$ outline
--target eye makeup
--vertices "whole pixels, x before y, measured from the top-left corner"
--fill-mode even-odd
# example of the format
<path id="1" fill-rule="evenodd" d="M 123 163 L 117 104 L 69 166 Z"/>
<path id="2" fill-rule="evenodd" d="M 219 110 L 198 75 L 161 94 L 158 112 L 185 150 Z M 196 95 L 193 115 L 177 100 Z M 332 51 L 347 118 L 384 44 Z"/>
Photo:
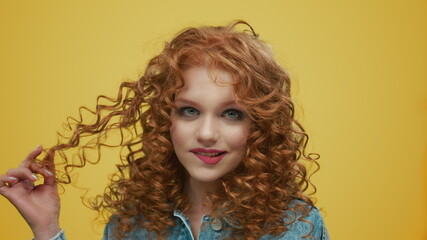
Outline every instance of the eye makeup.
<path id="1" fill-rule="evenodd" d="M 194 118 L 200 115 L 200 111 L 193 107 L 186 106 L 184 107 L 179 107 L 177 110 L 178 116 L 184 117 L 187 118 Z"/>
<path id="2" fill-rule="evenodd" d="M 227 109 L 220 115 L 223 117 L 227 119 L 228 120 L 236 121 L 241 120 L 243 119 L 245 114 L 241 111 L 236 109 Z"/>

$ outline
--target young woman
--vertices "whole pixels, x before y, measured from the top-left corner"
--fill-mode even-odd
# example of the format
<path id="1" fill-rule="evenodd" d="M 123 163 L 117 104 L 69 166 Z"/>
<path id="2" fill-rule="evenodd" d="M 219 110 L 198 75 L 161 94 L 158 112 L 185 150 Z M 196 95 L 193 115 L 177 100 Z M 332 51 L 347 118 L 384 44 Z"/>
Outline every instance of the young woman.
<path id="1" fill-rule="evenodd" d="M 119 146 L 127 150 L 127 154 L 103 195 L 93 201 L 93 208 L 111 213 L 110 220 L 105 229 L 104 239 L 296 239 L 304 238 L 329 239 L 320 215 L 313 203 L 304 193 L 310 183 L 302 160 L 316 163 L 317 156 L 304 153 L 308 136 L 294 117 L 294 108 L 290 95 L 291 82 L 284 69 L 276 62 L 270 49 L 245 21 L 237 21 L 228 26 L 191 28 L 184 30 L 165 46 L 164 50 L 150 61 L 143 76 L 137 82 L 126 82 L 121 85 L 117 99 L 113 99 L 102 96 L 98 99 L 110 100 L 110 104 L 97 103 L 94 123 L 88 124 L 80 120 L 70 125 L 73 135 L 65 141 L 47 150 L 43 161 L 35 161 L 44 149 L 38 147 L 24 160 L 20 167 L 10 170 L 0 177 L 0 193 L 14 204 L 31 228 L 36 240 L 53 239 L 63 239 L 64 235 L 59 226 L 59 201 L 56 182 L 70 183 L 70 170 L 76 167 L 82 167 L 88 162 L 97 162 L 85 155 L 85 150 L 107 145 L 108 133 L 114 131 L 122 133 Z M 80 161 L 76 163 L 67 158 L 66 149 L 79 148 Z M 62 174 L 55 176 L 54 160 L 63 159 L 65 166 Z M 44 184 L 33 186 L 36 178 L 35 173 L 44 176 Z M 235 27 L 241 23 L 250 29 L 239 33 Z"/>

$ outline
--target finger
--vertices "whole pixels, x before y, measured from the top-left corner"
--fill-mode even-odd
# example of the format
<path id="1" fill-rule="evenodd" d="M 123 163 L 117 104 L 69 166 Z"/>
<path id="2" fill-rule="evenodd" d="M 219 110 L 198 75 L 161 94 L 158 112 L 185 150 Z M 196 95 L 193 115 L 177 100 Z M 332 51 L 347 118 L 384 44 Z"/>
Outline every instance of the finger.
<path id="1" fill-rule="evenodd" d="M 55 166 L 54 161 L 55 151 L 51 149 L 49 149 L 47 153 L 43 159 L 42 163 L 46 168 L 52 172 L 55 172 Z"/>
<path id="2" fill-rule="evenodd" d="M 28 167 L 34 160 L 38 155 L 40 155 L 43 150 L 43 147 L 40 145 L 38 145 L 33 151 L 29 153 L 29 154 L 24 160 L 21 164 L 20 166 L 23 167 Z"/>
<path id="3" fill-rule="evenodd" d="M 34 187 L 34 182 L 28 180 L 24 180 L 22 181 L 16 185 L 21 184 L 23 184 L 21 185 L 25 188 L 24 189 L 28 190 L 32 190 Z"/>
<path id="4" fill-rule="evenodd" d="M 7 198 L 8 199 L 10 199 L 10 195 L 11 191 L 9 191 L 11 186 L 12 187 L 15 184 L 19 183 L 19 179 L 15 177 L 11 176 L 4 175 L 0 176 L 0 194 Z"/>
<path id="5" fill-rule="evenodd" d="M 49 170 L 41 164 L 36 162 L 31 162 L 28 168 L 31 172 L 40 174 L 44 177 L 52 176 L 55 174 Z"/>
<path id="6" fill-rule="evenodd" d="M 52 186 L 56 184 L 55 175 L 53 174 L 50 175 L 49 173 L 48 175 L 44 176 L 44 184 L 47 185 Z"/>
<path id="7" fill-rule="evenodd" d="M 52 185 L 56 184 L 55 177 L 55 167 L 54 160 L 55 150 L 54 152 L 51 148 L 46 155 L 43 160 L 43 164 L 46 170 L 45 169 L 45 173 L 48 175 L 43 175 L 44 177 L 44 184 L 53 186 Z"/>
<path id="8" fill-rule="evenodd" d="M 14 177 L 18 179 L 25 180 L 25 179 L 30 181 L 34 182 L 38 180 L 37 176 L 27 168 L 25 167 L 20 167 L 18 168 L 12 169 L 7 172 L 6 176 L 9 177 Z"/>
<path id="9" fill-rule="evenodd" d="M 32 162 L 29 168 L 33 173 L 37 173 L 43 176 L 44 180 L 44 184 L 49 185 L 54 185 L 55 183 L 55 173 L 47 169 L 48 168 L 44 166 L 39 163 L 33 162 Z"/>
<path id="10" fill-rule="evenodd" d="M 0 175 L 0 188 L 6 186 L 6 188 L 9 184 L 13 184 L 17 182 L 18 182 L 18 178 L 11 176 L 2 175 L 1 177 Z"/>
<path id="11" fill-rule="evenodd" d="M 8 198 L 8 193 L 7 195 L 9 187 L 7 186 L 11 183 L 8 182 L 12 179 L 7 179 L 10 177 L 3 175 L 1 176 L 0 177 L 0 194 L 7 198 Z M 15 181 L 17 181 L 16 179 Z"/>

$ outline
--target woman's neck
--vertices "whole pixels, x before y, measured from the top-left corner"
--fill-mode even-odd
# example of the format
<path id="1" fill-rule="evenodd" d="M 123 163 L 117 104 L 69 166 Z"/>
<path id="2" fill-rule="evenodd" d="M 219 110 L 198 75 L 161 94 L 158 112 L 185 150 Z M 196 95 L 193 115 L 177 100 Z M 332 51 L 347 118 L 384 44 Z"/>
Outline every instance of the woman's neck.
<path id="1" fill-rule="evenodd" d="M 184 190 L 189 200 L 190 207 L 185 213 L 188 219 L 189 219 L 191 231 L 195 239 L 198 240 L 198 236 L 200 231 L 200 227 L 202 216 L 205 215 L 210 214 L 211 210 L 206 208 L 208 207 L 204 204 L 205 196 L 206 192 L 215 192 L 218 186 L 218 181 L 208 183 L 196 181 L 190 177 L 187 181 Z"/>
<path id="2" fill-rule="evenodd" d="M 215 192 L 217 188 L 219 183 L 218 181 L 206 183 L 207 182 L 201 182 L 193 180 L 195 179 L 189 178 L 186 185 L 185 186 L 185 192 L 189 200 L 190 206 L 189 212 L 203 214 L 209 214 L 210 210 L 205 208 L 203 202 L 204 204 L 205 196 L 206 192 Z"/>

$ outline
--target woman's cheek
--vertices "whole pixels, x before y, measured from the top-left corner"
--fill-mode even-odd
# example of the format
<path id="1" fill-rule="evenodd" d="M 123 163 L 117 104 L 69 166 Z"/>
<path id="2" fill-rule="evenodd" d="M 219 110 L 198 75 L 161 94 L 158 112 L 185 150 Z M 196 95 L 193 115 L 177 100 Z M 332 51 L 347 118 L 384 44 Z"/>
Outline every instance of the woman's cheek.
<path id="1" fill-rule="evenodd" d="M 228 145 L 232 146 L 236 148 L 245 147 L 246 145 L 249 132 L 249 131 L 248 127 L 244 126 L 242 126 L 238 128 L 233 128 L 226 131 L 226 137 L 228 144 Z"/>
<path id="2" fill-rule="evenodd" d="M 172 124 L 170 130 L 171 137 L 174 145 L 183 145 L 187 142 L 191 141 L 192 139 L 191 140 L 192 129 L 191 124 L 188 124 L 188 122 L 177 119 L 172 119 Z"/>

